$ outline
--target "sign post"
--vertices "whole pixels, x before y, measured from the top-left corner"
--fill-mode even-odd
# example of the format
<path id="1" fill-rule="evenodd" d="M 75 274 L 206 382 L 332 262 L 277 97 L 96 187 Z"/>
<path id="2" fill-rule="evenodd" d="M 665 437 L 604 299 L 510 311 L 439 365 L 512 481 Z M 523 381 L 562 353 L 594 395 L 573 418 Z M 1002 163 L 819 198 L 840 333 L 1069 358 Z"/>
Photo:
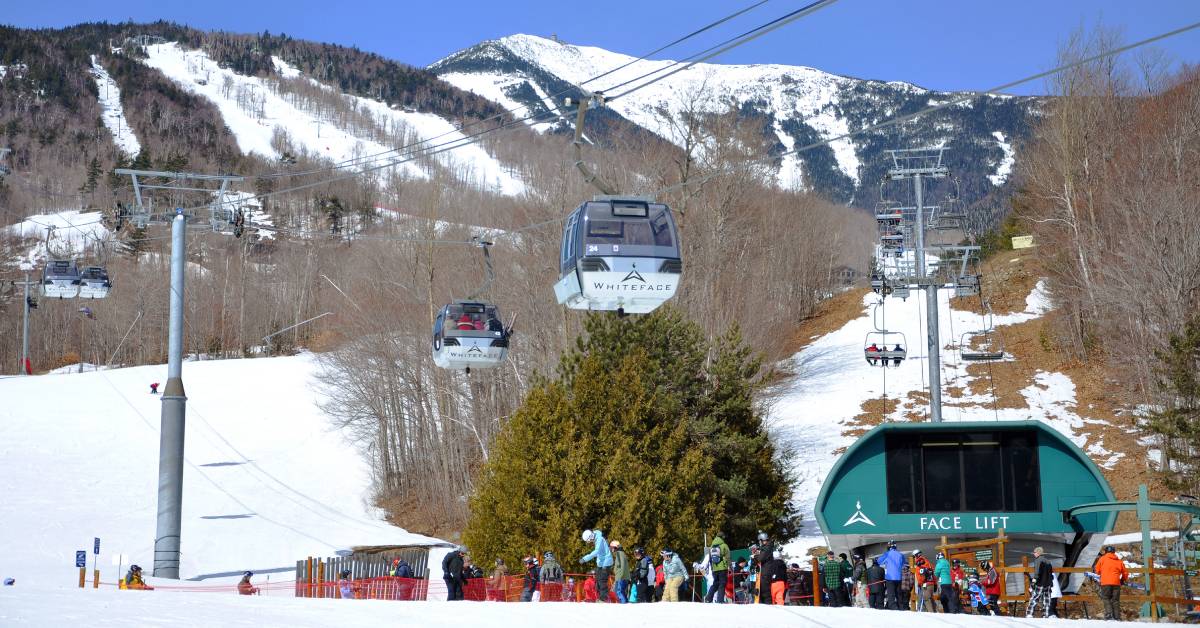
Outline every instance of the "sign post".
<path id="1" fill-rule="evenodd" d="M 76 567 L 79 568 L 79 588 L 84 588 L 86 579 L 86 550 L 76 550 L 75 561 Z"/>
<path id="2" fill-rule="evenodd" d="M 98 562 L 100 551 L 100 538 L 95 536 L 94 541 L 93 575 L 93 588 L 98 590 L 100 578 L 100 572 Z"/>

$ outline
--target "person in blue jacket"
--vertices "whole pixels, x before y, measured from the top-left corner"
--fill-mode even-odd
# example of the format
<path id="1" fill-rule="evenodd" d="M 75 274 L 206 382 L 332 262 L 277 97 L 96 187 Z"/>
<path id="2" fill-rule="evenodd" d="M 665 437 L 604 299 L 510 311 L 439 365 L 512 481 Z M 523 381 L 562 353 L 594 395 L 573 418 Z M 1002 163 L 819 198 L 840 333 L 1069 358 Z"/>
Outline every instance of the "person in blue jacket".
<path id="1" fill-rule="evenodd" d="M 585 530 L 581 536 L 584 543 L 594 543 L 594 550 L 580 559 L 581 564 L 596 560 L 596 567 L 594 572 L 598 603 L 608 602 L 609 586 L 609 571 L 613 564 L 613 556 L 608 543 L 605 539 L 601 530 Z"/>
<path id="2" fill-rule="evenodd" d="M 888 548 L 881 561 L 885 571 L 885 607 L 890 610 L 901 610 L 901 605 L 898 598 L 901 581 L 903 577 L 903 567 L 907 561 L 904 555 L 898 551 L 896 541 L 889 541 Z M 907 607 L 907 601 L 903 606 Z"/>

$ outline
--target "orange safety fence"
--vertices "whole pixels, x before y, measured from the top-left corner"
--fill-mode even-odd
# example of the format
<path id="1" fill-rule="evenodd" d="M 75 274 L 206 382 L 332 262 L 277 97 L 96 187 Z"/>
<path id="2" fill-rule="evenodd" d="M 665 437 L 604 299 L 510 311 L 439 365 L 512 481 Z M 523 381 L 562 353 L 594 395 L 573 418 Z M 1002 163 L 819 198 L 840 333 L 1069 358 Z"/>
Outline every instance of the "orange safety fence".
<path id="1" fill-rule="evenodd" d="M 129 590 L 154 590 L 188 592 L 241 593 L 238 583 L 228 584 L 163 584 L 152 582 L 143 587 L 130 587 Z M 268 595 L 275 592 L 284 593 L 291 593 L 296 587 L 296 581 L 290 580 L 251 582 L 251 589 L 258 595 Z M 122 589 L 126 589 L 123 579 L 115 582 L 100 581 L 100 586 L 112 586 Z"/>

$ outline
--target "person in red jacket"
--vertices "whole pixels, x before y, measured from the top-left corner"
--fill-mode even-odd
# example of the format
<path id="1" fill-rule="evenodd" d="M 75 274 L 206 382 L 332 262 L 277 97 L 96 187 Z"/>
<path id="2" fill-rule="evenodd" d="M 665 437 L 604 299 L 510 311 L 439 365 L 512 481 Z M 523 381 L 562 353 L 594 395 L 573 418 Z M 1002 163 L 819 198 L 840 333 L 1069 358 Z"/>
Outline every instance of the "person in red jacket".
<path id="1" fill-rule="evenodd" d="M 962 609 L 964 606 L 962 603 L 962 597 L 966 589 L 967 577 L 961 562 L 957 559 L 953 559 L 952 564 L 951 575 L 954 593 L 959 601 L 958 608 Z M 969 606 L 969 602 L 966 606 Z"/>
<path id="2" fill-rule="evenodd" d="M 1103 601 L 1106 620 L 1120 620 L 1120 589 L 1128 580 L 1128 572 L 1123 562 L 1116 554 L 1115 548 L 1110 545 L 1105 547 L 1103 552 L 1096 562 L 1095 570 L 1099 576 L 1100 586 L 1100 596 Z"/>
<path id="3" fill-rule="evenodd" d="M 1003 580 L 998 572 L 992 564 L 988 561 L 982 561 L 979 566 L 979 571 L 982 576 L 981 583 L 988 598 L 988 606 L 994 616 L 1000 615 L 998 603 L 1002 590 Z"/>

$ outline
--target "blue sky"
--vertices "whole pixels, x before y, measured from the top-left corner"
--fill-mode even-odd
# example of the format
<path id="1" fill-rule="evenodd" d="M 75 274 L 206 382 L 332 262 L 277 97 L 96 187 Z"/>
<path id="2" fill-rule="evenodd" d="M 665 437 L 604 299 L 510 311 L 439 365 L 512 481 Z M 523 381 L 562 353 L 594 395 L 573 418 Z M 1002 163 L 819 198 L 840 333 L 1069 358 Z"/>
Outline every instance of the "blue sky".
<path id="1" fill-rule="evenodd" d="M 0 15 L 0 22 L 23 27 L 59 27 L 86 21 L 171 20 L 199 28 L 249 32 L 283 32 L 299 38 L 351 45 L 414 65 L 422 65 L 483 40 L 520 32 L 547 36 L 555 34 L 565 41 L 639 55 L 717 18 L 753 3 L 749 0 L 610 0 L 578 3 L 544 0 L 489 2 L 478 0 L 343 2 L 297 0 L 227 1 L 124 0 L 118 3 L 83 0 L 11 1 Z M 1075 28 L 1099 24 L 1120 29 L 1128 42 L 1200 20 L 1200 0 L 841 0 L 834 5 L 731 52 L 715 61 L 729 63 L 775 63 L 805 65 L 855 77 L 908 81 L 936 89 L 982 89 L 1052 67 L 1056 48 Z M 740 32 L 805 4 L 808 0 L 773 0 L 731 24 L 725 34 Z M 1198 29 L 1157 45 L 1177 63 L 1200 63 L 1200 33 Z M 706 47 L 722 36 L 708 34 L 707 40 L 690 41 L 659 56 L 676 59 Z M 1042 94 L 1045 86 L 1034 83 L 1013 92 Z"/>

